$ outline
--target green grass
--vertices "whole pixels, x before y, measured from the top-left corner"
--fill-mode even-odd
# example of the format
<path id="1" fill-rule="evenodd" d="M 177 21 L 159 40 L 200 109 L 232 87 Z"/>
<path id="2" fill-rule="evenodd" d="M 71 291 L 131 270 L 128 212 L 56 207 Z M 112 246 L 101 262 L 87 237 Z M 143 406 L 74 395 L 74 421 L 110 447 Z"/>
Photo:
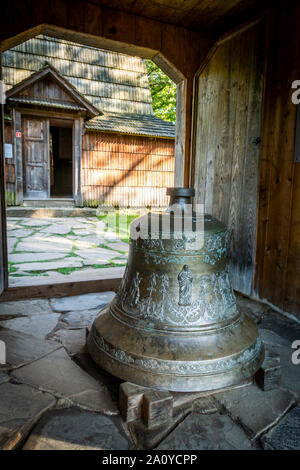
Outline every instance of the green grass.
<path id="1" fill-rule="evenodd" d="M 94 264 L 90 266 L 95 269 L 99 269 L 115 267 L 121 267 L 126 266 L 127 263 L 125 262 L 120 264 L 112 262 L 111 262 L 107 264 Z"/>
<path id="2" fill-rule="evenodd" d="M 8 273 L 10 274 L 14 273 L 18 271 L 18 268 L 9 263 L 8 269 Z"/>
<path id="3" fill-rule="evenodd" d="M 68 267 L 64 268 L 57 268 L 55 271 L 61 274 L 66 275 L 67 275 L 73 272 L 74 271 L 82 269 L 81 267 L 77 268 L 79 267 Z"/>
<path id="4" fill-rule="evenodd" d="M 130 227 L 131 222 L 137 218 L 141 214 L 127 214 L 117 210 L 113 212 L 109 212 L 104 215 L 98 216 L 99 220 L 103 221 L 106 226 L 104 230 L 105 232 L 110 231 L 115 232 L 120 239 L 125 242 L 129 243 Z"/>
<path id="5" fill-rule="evenodd" d="M 51 235 L 53 235 L 64 238 L 68 238 L 69 236 L 73 236 L 77 237 L 79 236 L 75 234 L 71 228 L 70 232 L 69 232 L 65 234 L 58 234 L 54 233 Z"/>
<path id="6" fill-rule="evenodd" d="M 78 254 L 75 253 L 76 250 L 78 250 L 78 246 L 77 248 L 74 244 L 74 246 L 72 246 L 71 252 L 65 257 L 67 258 L 74 257 L 78 257 Z"/>

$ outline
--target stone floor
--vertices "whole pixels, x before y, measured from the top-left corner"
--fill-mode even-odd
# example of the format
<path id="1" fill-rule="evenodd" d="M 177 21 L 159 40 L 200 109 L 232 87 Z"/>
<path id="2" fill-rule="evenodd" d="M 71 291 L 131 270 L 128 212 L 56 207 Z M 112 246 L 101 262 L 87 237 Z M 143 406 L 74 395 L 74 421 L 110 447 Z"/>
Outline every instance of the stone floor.
<path id="1" fill-rule="evenodd" d="M 300 449 L 300 365 L 293 365 L 291 359 L 292 352 L 291 343 L 300 337 L 300 324 L 273 311 L 264 305 L 242 297 L 238 299 L 241 308 L 255 319 L 258 324 L 266 349 L 270 354 L 280 354 L 282 366 L 281 385 L 269 391 L 262 391 L 254 382 L 235 390 L 217 393 L 204 398 L 194 394 L 174 394 L 174 413 L 171 421 L 154 429 L 148 429 L 141 420 L 125 425 L 118 411 L 117 400 L 120 381 L 94 365 L 85 348 L 86 327 L 90 325 L 102 306 L 107 304 L 115 295 L 111 292 L 63 298 L 39 299 L 0 303 L 0 340 L 5 342 L 7 355 L 6 365 L 0 366 L 0 449 L 150 449 L 191 450 L 216 449 Z"/>
<path id="2" fill-rule="evenodd" d="M 75 217 L 43 218 L 7 217 L 9 280 L 9 287 L 71 281 L 98 279 L 99 270 L 108 269 L 118 271 L 126 264 L 128 249 L 128 243 L 117 237 L 116 233 L 108 229 L 105 219 L 101 220 L 97 217 Z"/>

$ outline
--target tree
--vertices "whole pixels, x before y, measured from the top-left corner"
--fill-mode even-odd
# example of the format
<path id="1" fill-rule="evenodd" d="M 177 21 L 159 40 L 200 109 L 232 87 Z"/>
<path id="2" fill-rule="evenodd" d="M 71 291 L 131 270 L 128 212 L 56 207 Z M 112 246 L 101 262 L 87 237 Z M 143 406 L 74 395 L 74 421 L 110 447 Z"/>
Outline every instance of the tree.
<path id="1" fill-rule="evenodd" d="M 149 83 L 151 92 L 153 109 L 155 115 L 160 118 L 168 121 L 175 122 L 176 120 L 176 85 L 155 63 L 150 60 L 145 60 L 147 69 Z"/>

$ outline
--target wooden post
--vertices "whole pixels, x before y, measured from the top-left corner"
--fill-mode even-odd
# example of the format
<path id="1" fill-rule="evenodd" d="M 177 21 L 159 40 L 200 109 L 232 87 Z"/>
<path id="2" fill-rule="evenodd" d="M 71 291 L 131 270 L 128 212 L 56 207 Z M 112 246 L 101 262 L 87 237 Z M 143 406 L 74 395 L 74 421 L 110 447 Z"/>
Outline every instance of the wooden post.
<path id="1" fill-rule="evenodd" d="M 189 187 L 190 183 L 190 168 L 191 160 L 190 156 L 191 140 L 191 114 L 193 95 L 193 80 L 190 78 L 186 78 L 177 85 L 177 95 L 176 118 L 176 129 L 175 152 L 175 176 L 174 187 Z"/>
<path id="2" fill-rule="evenodd" d="M 1 86 L 0 91 L 0 159 L 0 296 L 4 289 L 8 287 L 8 271 L 7 248 L 6 218 L 5 190 L 5 170 L 4 163 L 5 165 L 4 148 L 4 115 L 3 94 L 3 90 Z M 0 53 L 0 76 L 1 84 L 2 85 L 2 74 L 1 51 Z"/>
<path id="3" fill-rule="evenodd" d="M 82 143 L 82 139 L 83 119 L 79 118 L 74 121 L 74 125 L 73 132 L 74 132 L 73 139 L 73 153 L 74 153 L 73 157 L 74 173 L 73 180 L 74 190 L 73 190 L 75 205 L 78 206 L 83 206 L 82 194 L 81 191 L 81 165 Z"/>

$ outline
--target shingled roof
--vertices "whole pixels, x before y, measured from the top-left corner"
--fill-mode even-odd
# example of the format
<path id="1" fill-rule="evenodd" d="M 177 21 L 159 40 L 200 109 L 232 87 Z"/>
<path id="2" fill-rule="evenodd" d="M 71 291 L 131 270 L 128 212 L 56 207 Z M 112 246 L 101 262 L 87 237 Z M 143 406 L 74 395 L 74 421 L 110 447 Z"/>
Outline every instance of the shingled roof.
<path id="1" fill-rule="evenodd" d="M 97 130 L 109 132 L 114 132 L 146 136 L 157 136 L 169 138 L 175 138 L 175 126 L 173 123 L 165 121 L 153 115 L 128 114 L 112 113 L 104 113 L 104 114 L 96 117 L 86 122 L 86 128 L 92 130 Z"/>
<path id="2" fill-rule="evenodd" d="M 48 64 L 52 66 L 90 102 L 102 114 L 86 122 L 87 129 L 151 136 L 166 137 L 175 137 L 175 128 L 174 124 L 155 117 L 153 112 L 151 96 L 145 63 L 142 59 L 114 52 L 107 51 L 41 35 L 40 35 L 2 53 L 3 79 L 6 89 L 11 88 Z"/>

